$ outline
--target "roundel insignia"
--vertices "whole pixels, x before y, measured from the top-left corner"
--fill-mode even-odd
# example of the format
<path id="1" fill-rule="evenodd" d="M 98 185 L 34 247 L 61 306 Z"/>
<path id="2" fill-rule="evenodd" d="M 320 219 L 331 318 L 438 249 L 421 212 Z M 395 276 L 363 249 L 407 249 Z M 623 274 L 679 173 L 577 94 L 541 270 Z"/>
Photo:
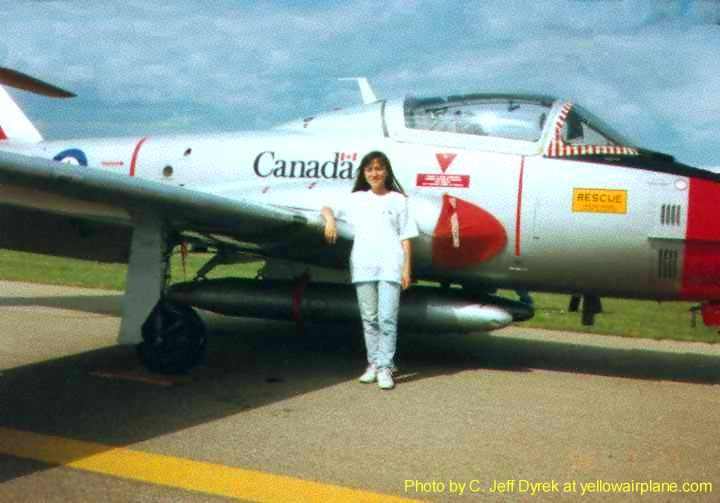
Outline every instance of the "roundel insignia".
<path id="1" fill-rule="evenodd" d="M 78 149 L 68 149 L 63 151 L 62 151 L 52 158 L 53 160 L 64 163 L 83 166 L 88 166 L 87 158 L 85 154 L 82 150 Z"/>

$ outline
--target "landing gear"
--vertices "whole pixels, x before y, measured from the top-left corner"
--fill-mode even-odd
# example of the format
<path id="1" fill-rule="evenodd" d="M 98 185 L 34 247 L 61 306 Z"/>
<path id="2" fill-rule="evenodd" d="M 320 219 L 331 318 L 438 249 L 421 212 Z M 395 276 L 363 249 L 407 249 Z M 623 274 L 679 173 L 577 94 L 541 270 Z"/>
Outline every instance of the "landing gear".
<path id="1" fill-rule="evenodd" d="M 577 294 L 573 294 L 570 299 L 569 304 L 568 311 L 571 312 L 577 312 L 579 308 L 581 301 L 581 295 Z"/>
<path id="2" fill-rule="evenodd" d="M 595 315 L 603 311 L 601 301 L 599 297 L 595 295 L 586 295 L 583 297 L 582 308 L 582 324 L 585 326 L 589 326 L 594 325 Z"/>
<path id="3" fill-rule="evenodd" d="M 582 324 L 586 326 L 594 325 L 595 315 L 603 312 L 602 303 L 599 296 L 587 294 L 585 295 L 573 294 L 570 299 L 568 309 L 569 312 L 577 312 L 580 308 L 582 299 Z"/>
<path id="4" fill-rule="evenodd" d="M 200 361 L 206 352 L 207 338 L 205 327 L 201 319 L 191 307 L 169 303 L 161 299 L 143 324 L 141 329 L 143 341 L 137 347 L 138 354 L 142 362 L 150 371 L 155 372 L 169 374 L 186 372 Z"/>

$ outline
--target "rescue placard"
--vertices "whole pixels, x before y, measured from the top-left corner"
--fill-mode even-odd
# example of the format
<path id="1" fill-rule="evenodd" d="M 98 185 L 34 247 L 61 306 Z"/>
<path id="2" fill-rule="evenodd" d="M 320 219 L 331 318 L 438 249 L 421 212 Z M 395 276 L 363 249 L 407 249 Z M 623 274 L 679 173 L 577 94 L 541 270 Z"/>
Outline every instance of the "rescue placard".
<path id="1" fill-rule="evenodd" d="M 574 188 L 573 193 L 572 212 L 584 212 L 607 213 L 623 214 L 627 213 L 627 190 L 602 189 L 586 188 Z"/>

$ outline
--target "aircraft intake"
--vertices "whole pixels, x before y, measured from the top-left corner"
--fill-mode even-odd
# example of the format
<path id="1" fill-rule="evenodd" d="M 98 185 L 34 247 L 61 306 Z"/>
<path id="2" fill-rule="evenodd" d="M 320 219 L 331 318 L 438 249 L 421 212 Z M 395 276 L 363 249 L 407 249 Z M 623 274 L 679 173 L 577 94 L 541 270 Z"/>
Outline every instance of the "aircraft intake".
<path id="1" fill-rule="evenodd" d="M 167 290 L 165 298 L 171 302 L 195 307 L 224 315 L 313 322 L 359 322 L 360 318 L 355 289 L 349 285 L 276 280 L 258 280 L 234 278 L 225 278 L 174 284 Z M 401 326 L 425 330 L 455 332 L 486 331 L 501 328 L 515 321 L 521 321 L 531 318 L 534 313 L 532 307 L 519 302 L 492 295 L 470 296 L 462 290 L 415 286 L 402 294 L 399 321 Z"/>

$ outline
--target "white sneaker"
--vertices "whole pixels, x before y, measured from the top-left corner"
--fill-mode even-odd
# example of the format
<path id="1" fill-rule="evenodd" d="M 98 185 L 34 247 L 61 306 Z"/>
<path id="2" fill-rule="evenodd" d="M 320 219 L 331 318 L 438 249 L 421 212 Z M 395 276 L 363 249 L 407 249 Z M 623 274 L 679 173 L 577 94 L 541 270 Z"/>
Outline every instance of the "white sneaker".
<path id="1" fill-rule="evenodd" d="M 388 390 L 394 388 L 394 382 L 392 377 L 392 373 L 391 369 L 387 368 L 380 368 L 377 373 L 377 379 L 378 385 L 381 389 Z"/>
<path id="2" fill-rule="evenodd" d="M 363 383 L 372 383 L 376 381 L 377 377 L 377 368 L 373 365 L 369 365 L 364 373 L 360 376 L 359 381 Z"/>

